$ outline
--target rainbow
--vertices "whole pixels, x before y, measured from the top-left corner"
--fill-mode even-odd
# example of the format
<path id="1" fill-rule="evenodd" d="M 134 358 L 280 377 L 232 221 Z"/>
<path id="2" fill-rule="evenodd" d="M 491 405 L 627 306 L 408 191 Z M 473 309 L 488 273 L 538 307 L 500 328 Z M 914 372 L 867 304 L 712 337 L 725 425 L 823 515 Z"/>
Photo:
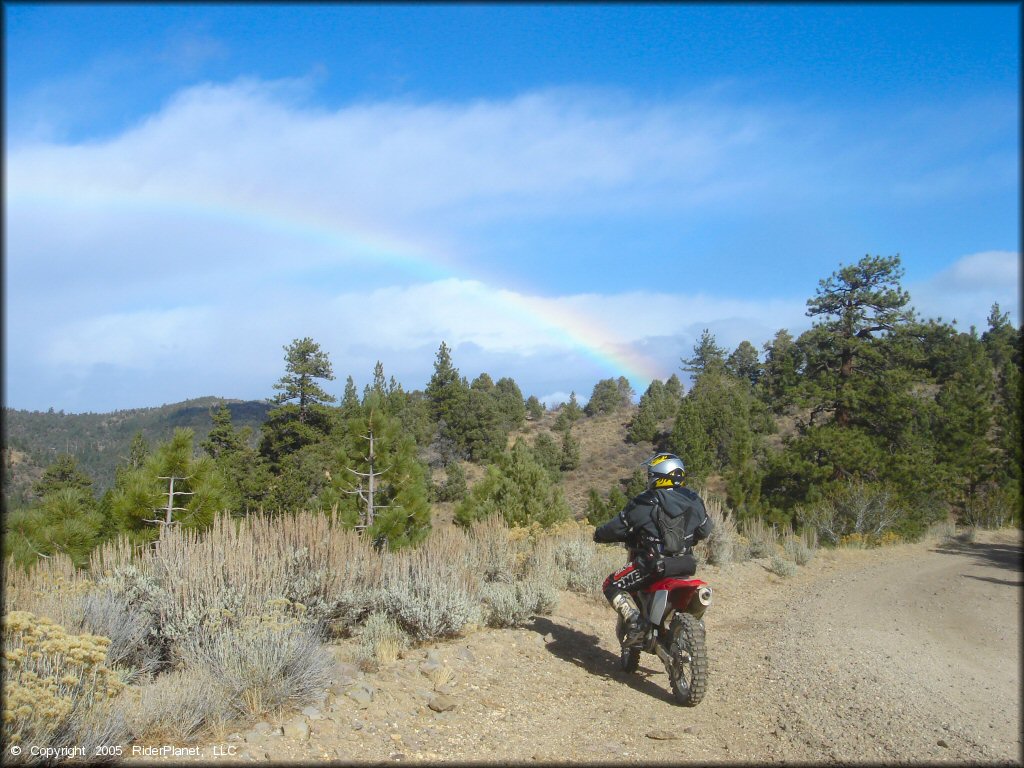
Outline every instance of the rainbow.
<path id="1" fill-rule="evenodd" d="M 55 204 L 78 208 L 89 207 L 132 209 L 145 213 L 168 213 L 223 222 L 236 226 L 273 232 L 325 246 L 349 259 L 391 266 L 427 282 L 448 279 L 473 282 L 494 292 L 496 305 L 509 316 L 538 330 L 591 360 L 612 375 L 623 375 L 636 387 L 644 387 L 654 379 L 664 379 L 667 374 L 663 365 L 643 354 L 600 319 L 552 300 L 494 287 L 494 283 L 469 274 L 439 248 L 429 248 L 409 240 L 314 212 L 288 209 L 258 201 L 246 200 L 244 204 L 226 202 L 223 197 L 210 194 L 186 198 L 165 193 L 144 192 L 130 196 L 124 192 L 93 187 L 85 194 L 73 198 L 50 191 L 42 194 L 11 189 L 8 203 Z"/>

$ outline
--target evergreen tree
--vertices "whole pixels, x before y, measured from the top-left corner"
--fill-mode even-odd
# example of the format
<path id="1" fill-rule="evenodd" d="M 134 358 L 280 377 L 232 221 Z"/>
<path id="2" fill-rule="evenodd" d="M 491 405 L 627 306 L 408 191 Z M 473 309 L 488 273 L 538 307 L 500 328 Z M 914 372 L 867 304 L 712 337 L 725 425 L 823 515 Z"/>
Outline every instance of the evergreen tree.
<path id="1" fill-rule="evenodd" d="M 810 371 L 811 375 L 825 381 L 832 392 L 830 400 L 836 423 L 842 428 L 850 425 L 859 404 L 857 377 L 879 367 L 878 356 L 872 353 L 878 347 L 872 343 L 879 334 L 889 333 L 913 319 L 913 311 L 907 308 L 909 296 L 899 283 L 903 273 L 899 256 L 885 258 L 866 256 L 855 265 L 843 266 L 827 279 L 820 281 L 815 297 L 808 300 L 807 315 L 817 319 L 814 326 L 821 330 L 820 343 Z"/>
<path id="2" fill-rule="evenodd" d="M 744 340 L 737 347 L 727 360 L 725 364 L 725 371 L 737 379 L 749 383 L 752 387 L 756 385 L 761 377 L 762 369 L 756 348 L 748 341 Z"/>
<path id="3" fill-rule="evenodd" d="M 466 411 L 462 414 L 460 432 L 461 444 L 473 461 L 481 462 L 490 458 L 503 450 L 506 446 L 508 431 L 494 393 L 494 386 L 487 374 L 482 374 L 470 387 Z"/>
<path id="4" fill-rule="evenodd" d="M 553 426 L 554 430 L 560 432 L 569 430 L 581 417 L 583 412 L 578 403 L 575 392 L 571 392 L 569 402 L 561 405 L 558 415 Z"/>
<path id="5" fill-rule="evenodd" d="M 526 411 L 528 415 L 528 418 L 534 421 L 539 421 L 543 416 L 545 409 L 544 405 L 540 401 L 535 395 L 531 395 L 526 402 Z"/>
<path id="6" fill-rule="evenodd" d="M 282 393 L 273 399 L 280 405 L 296 400 L 298 405 L 298 419 L 302 424 L 307 421 L 312 406 L 335 402 L 335 398 L 326 392 L 316 383 L 317 379 L 333 380 L 334 376 L 331 364 L 327 355 L 310 337 L 300 338 L 285 346 L 286 374 L 272 387 Z"/>
<path id="7" fill-rule="evenodd" d="M 452 363 L 450 349 L 445 342 L 442 342 L 435 358 L 434 370 L 425 392 L 433 421 L 439 425 L 439 440 L 449 440 L 460 449 L 466 449 L 463 430 L 469 398 L 469 385 Z"/>
<path id="8" fill-rule="evenodd" d="M 59 490 L 70 488 L 77 489 L 81 491 L 91 498 L 93 490 L 93 480 L 79 469 L 77 458 L 68 454 L 60 454 L 51 465 L 47 467 L 33 489 L 35 494 L 40 498 Z"/>
<path id="9" fill-rule="evenodd" d="M 200 444 L 205 453 L 213 459 L 215 466 L 226 481 L 226 508 L 236 512 L 254 511 L 263 507 L 268 501 L 272 478 L 261 456 L 248 444 L 252 429 L 248 426 L 238 430 L 234 429 L 230 408 L 223 403 L 219 410 L 212 414 L 213 426 L 207 439 Z"/>
<path id="10" fill-rule="evenodd" d="M 274 400 L 279 405 L 269 413 L 261 428 L 260 452 L 281 483 L 284 464 L 302 464 L 302 460 L 295 458 L 286 461 L 286 457 L 295 456 L 305 448 L 323 441 L 331 429 L 331 414 L 325 405 L 336 400 L 316 383 L 317 379 L 334 380 L 334 375 L 328 357 L 313 340 L 308 337 L 294 341 L 285 347 L 286 373 L 273 387 L 282 391 Z"/>
<path id="11" fill-rule="evenodd" d="M 446 467 L 446 478 L 439 488 L 437 494 L 437 500 L 442 502 L 455 501 L 460 501 L 465 498 L 467 491 L 467 485 L 465 473 L 461 465 L 458 461 L 454 461 Z"/>
<path id="12" fill-rule="evenodd" d="M 759 396 L 776 414 L 781 413 L 796 401 L 803 360 L 803 355 L 792 336 L 785 328 L 777 331 L 772 341 L 764 344 L 765 360 L 758 388 Z"/>
<path id="13" fill-rule="evenodd" d="M 351 375 L 347 376 L 345 388 L 340 407 L 342 418 L 348 418 L 354 415 L 359 409 L 361 403 L 357 388 Z"/>
<path id="14" fill-rule="evenodd" d="M 610 510 L 606 501 L 602 499 L 598 491 L 593 488 L 589 488 L 587 496 L 587 503 L 585 509 L 585 518 L 588 524 L 598 527 L 602 525 L 610 519 L 613 513 Z"/>
<path id="15" fill-rule="evenodd" d="M 152 540 L 158 536 L 159 526 L 167 520 L 169 506 L 171 523 L 188 528 L 203 528 L 209 525 L 216 513 L 228 508 L 229 498 L 225 479 L 208 456 L 196 458 L 193 453 L 194 432 L 190 429 L 177 428 L 169 442 L 160 444 L 139 469 L 127 469 L 118 477 L 110 499 L 111 511 L 119 529 L 141 540 Z"/>
<path id="16" fill-rule="evenodd" d="M 704 372 L 710 369 L 724 369 L 726 349 L 718 345 L 713 334 L 705 327 L 698 343 L 693 348 L 694 354 L 692 358 L 680 360 L 683 364 L 682 369 L 698 377 Z"/>
<path id="17" fill-rule="evenodd" d="M 496 382 L 494 393 L 506 432 L 521 429 L 526 417 L 526 407 L 521 390 L 513 379 L 509 377 L 503 377 Z"/>
<path id="18" fill-rule="evenodd" d="M 573 436 L 571 430 L 568 430 L 563 433 L 560 453 L 560 460 L 559 467 L 561 471 L 571 471 L 579 468 L 581 460 L 581 450 L 579 441 Z"/>
<path id="19" fill-rule="evenodd" d="M 653 380 L 639 401 L 637 413 L 630 425 L 627 435 L 627 440 L 636 443 L 655 440 L 662 422 L 669 419 L 674 420 L 679 406 L 681 387 L 678 377 L 673 375 L 674 381 L 672 388 L 658 380 Z"/>
<path id="20" fill-rule="evenodd" d="M 345 523 L 352 527 L 368 525 L 365 534 L 372 541 L 385 540 L 392 549 L 419 543 L 431 528 L 426 469 L 417 458 L 415 441 L 403 432 L 400 420 L 386 412 L 384 397 L 372 390 L 358 413 L 346 421 L 341 431 L 332 437 L 328 482 L 309 506 L 337 510 Z M 370 474 L 373 474 L 372 523 L 370 519 Z M 373 436 L 372 462 L 369 438 Z"/>
<path id="21" fill-rule="evenodd" d="M 949 500 L 962 508 L 977 494 L 980 487 L 996 475 L 997 457 L 990 435 L 993 426 L 995 378 L 992 364 L 981 341 L 973 331 L 969 334 L 961 334 L 957 340 L 958 352 L 954 373 L 942 388 L 936 399 L 939 417 L 936 422 L 935 446 L 937 458 L 942 465 L 952 494 Z"/>
<path id="22" fill-rule="evenodd" d="M 251 432 L 251 428 L 236 431 L 233 426 L 230 408 L 224 402 L 216 412 L 210 413 L 213 425 L 208 437 L 200 444 L 201 448 L 212 458 L 216 459 L 227 453 L 239 452 L 246 445 Z"/>
<path id="23" fill-rule="evenodd" d="M 681 402 L 671 436 L 672 451 L 682 459 L 687 469 L 687 473 L 692 482 L 701 483 L 713 470 L 713 457 L 709 444 L 708 431 L 701 419 L 700 409 L 694 400 L 687 398 Z"/>
<path id="24" fill-rule="evenodd" d="M 536 461 L 548 472 L 553 482 L 558 482 L 561 474 L 562 450 L 550 433 L 542 432 L 537 435 L 534 443 L 533 450 Z"/>
<path id="25" fill-rule="evenodd" d="M 100 542 L 103 520 L 95 501 L 87 490 L 72 483 L 56 485 L 29 509 L 13 510 L 5 516 L 4 556 L 13 556 L 18 565 L 28 568 L 39 556 L 48 557 L 59 553 L 67 555 L 77 567 L 84 567 L 88 562 L 91 551 Z"/>
<path id="26" fill-rule="evenodd" d="M 510 526 L 524 526 L 536 522 L 546 527 L 570 517 L 570 511 L 557 485 L 553 483 L 547 471 L 538 463 L 529 447 L 521 441 L 517 441 L 511 449 L 501 454 L 495 464 L 488 467 L 486 477 L 474 486 L 456 511 L 455 519 L 458 524 L 465 526 L 495 514 L 501 514 Z"/>
<path id="27" fill-rule="evenodd" d="M 678 402 L 684 395 L 684 391 L 682 383 L 677 374 L 673 373 L 665 383 L 665 393 L 672 400 L 674 409 L 678 404 Z"/>
<path id="28" fill-rule="evenodd" d="M 618 379 L 604 379 L 596 383 L 589 400 L 583 412 L 588 416 L 613 413 L 626 407 L 630 404 L 633 392 L 628 382 L 623 376 Z"/>
<path id="29" fill-rule="evenodd" d="M 641 466 L 635 469 L 631 476 L 629 481 L 626 486 L 625 495 L 626 499 L 632 499 L 647 489 L 647 473 L 645 468 Z"/>

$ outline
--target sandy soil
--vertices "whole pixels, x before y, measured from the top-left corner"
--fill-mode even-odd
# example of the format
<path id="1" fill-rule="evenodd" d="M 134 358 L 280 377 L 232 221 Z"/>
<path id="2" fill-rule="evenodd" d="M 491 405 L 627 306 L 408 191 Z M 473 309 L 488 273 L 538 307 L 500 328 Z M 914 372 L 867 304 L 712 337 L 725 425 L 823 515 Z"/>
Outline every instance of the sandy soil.
<path id="1" fill-rule="evenodd" d="M 705 617 L 711 664 L 710 691 L 695 709 L 675 705 L 661 661 L 646 653 L 636 674 L 620 672 L 612 609 L 597 601 L 564 592 L 555 613 L 515 630 L 485 630 L 416 650 L 377 671 L 365 674 L 349 663 L 345 645 L 333 648 L 339 660 L 331 687 L 317 705 L 251 726 L 200 745 L 203 762 L 261 761 L 573 763 L 779 762 L 1021 764 L 1020 650 L 1021 540 L 1019 532 L 980 533 L 977 541 L 904 545 L 876 550 L 823 552 L 789 580 L 769 573 L 766 560 L 704 570 L 701 575 L 715 587 L 715 603 Z"/>

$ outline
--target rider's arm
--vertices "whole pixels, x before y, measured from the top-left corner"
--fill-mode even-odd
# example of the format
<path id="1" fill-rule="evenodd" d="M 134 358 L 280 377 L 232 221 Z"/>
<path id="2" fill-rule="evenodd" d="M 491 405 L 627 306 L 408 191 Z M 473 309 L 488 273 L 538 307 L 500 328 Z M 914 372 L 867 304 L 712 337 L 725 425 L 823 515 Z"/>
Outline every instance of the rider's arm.
<path id="1" fill-rule="evenodd" d="M 700 522 L 694 532 L 694 543 L 707 538 L 713 530 L 714 524 L 703 503 L 699 498 L 694 506 L 694 510 Z"/>
<path id="2" fill-rule="evenodd" d="M 614 517 L 596 529 L 595 530 L 593 540 L 599 543 L 622 542 L 626 541 L 629 531 L 631 527 L 628 521 L 627 515 L 630 505 L 627 505 L 627 507 Z"/>

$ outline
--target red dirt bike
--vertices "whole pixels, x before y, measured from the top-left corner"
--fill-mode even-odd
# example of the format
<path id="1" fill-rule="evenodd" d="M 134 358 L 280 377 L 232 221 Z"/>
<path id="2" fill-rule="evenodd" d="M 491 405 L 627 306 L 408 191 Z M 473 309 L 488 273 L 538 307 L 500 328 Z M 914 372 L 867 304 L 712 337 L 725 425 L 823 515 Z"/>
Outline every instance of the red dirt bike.
<path id="1" fill-rule="evenodd" d="M 620 664 L 624 671 L 633 672 L 638 668 L 641 651 L 655 654 L 662 660 L 669 675 L 671 688 L 677 703 L 687 706 L 696 706 L 702 699 L 707 689 L 708 667 L 703 614 L 712 601 L 712 588 L 701 579 L 671 577 L 661 579 L 630 593 L 641 613 L 645 635 L 637 645 L 624 645 L 625 627 L 622 617 L 618 617 L 616 632 L 621 648 Z"/>

